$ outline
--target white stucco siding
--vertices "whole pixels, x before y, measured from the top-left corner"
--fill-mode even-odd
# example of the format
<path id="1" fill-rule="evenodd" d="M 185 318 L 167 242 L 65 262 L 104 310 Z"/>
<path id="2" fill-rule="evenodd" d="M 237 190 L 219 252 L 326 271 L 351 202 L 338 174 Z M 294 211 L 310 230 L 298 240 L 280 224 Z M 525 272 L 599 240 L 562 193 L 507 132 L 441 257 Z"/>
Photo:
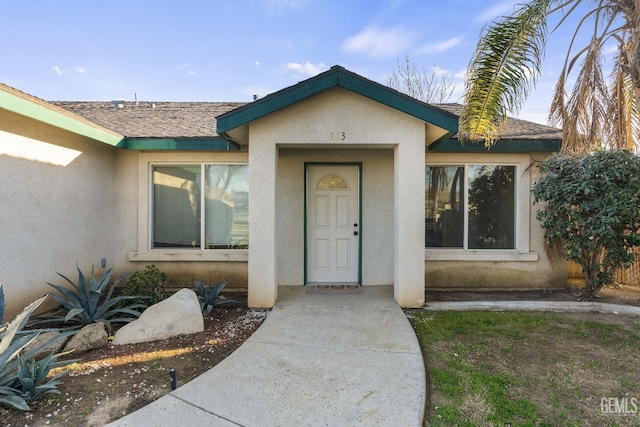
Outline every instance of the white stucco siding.
<path id="1" fill-rule="evenodd" d="M 65 283 L 55 272 L 63 273 L 73 280 L 77 278 L 76 263 L 87 272 L 93 264 L 99 270 L 102 257 L 110 263 L 114 255 L 113 231 L 116 225 L 113 216 L 114 188 L 114 148 L 0 109 L 0 233 L 2 237 L 0 248 L 0 282 L 3 286 L 7 305 L 5 320 L 9 320 L 25 306 L 52 289 L 45 282 Z"/>
<path id="2" fill-rule="evenodd" d="M 115 193 L 114 214 L 118 225 L 114 232 L 115 245 L 116 249 L 113 262 L 119 270 L 132 271 L 137 269 L 140 265 L 131 265 L 128 258 L 129 252 L 137 251 L 139 203 L 143 203 L 139 196 L 141 189 L 139 178 L 139 151 L 116 150 L 115 159 L 115 175 L 114 179 Z"/>
<path id="3" fill-rule="evenodd" d="M 249 225 L 248 294 L 248 306 L 259 308 L 273 307 L 277 299 L 277 250 L 278 244 L 276 230 L 276 221 L 277 215 L 276 208 L 277 186 L 278 150 L 275 144 L 271 141 L 263 143 L 257 142 L 250 150 L 249 179 L 251 195 L 249 202 L 249 210 L 251 218 Z M 253 134 L 252 128 L 249 134 Z"/>
<path id="4" fill-rule="evenodd" d="M 362 223 L 362 285 L 388 285 L 394 283 L 393 271 L 394 212 L 393 208 L 394 204 L 393 150 L 372 150 L 368 156 L 363 156 L 363 166 L 362 205 L 363 212 Z"/>
<path id="5" fill-rule="evenodd" d="M 424 144 L 425 122 L 365 97 L 341 88 L 333 88 L 259 119 L 250 125 L 250 144 L 276 144 L 280 146 L 296 146 L 325 145 L 337 149 L 353 145 L 362 146 L 372 145 L 378 148 L 383 145 L 390 147 L 400 143 L 415 144 Z M 422 136 L 420 141 L 415 141 L 416 132 Z"/>
<path id="6" fill-rule="evenodd" d="M 396 301 L 403 307 L 420 307 L 424 302 L 424 262 L 423 254 L 425 238 L 424 223 L 425 202 L 424 195 L 425 169 L 425 147 L 418 144 L 403 144 L 397 146 L 395 150 L 394 182 L 396 193 L 394 211 L 394 245 L 395 249 L 394 264 L 394 293 Z M 414 134 L 410 140 L 420 139 L 420 134 Z"/>

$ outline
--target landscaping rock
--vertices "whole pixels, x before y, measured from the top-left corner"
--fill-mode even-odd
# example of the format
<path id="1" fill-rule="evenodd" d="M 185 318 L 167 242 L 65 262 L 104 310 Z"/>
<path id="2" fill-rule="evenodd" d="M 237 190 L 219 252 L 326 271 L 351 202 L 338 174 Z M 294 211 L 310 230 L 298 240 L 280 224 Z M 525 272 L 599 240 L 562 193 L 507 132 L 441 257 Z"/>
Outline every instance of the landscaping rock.
<path id="1" fill-rule="evenodd" d="M 57 331 L 52 331 L 50 332 L 45 332 L 40 334 L 28 345 L 22 350 L 21 354 L 25 354 L 35 349 L 46 342 L 57 337 L 61 335 L 61 332 Z M 64 339 L 58 339 L 53 342 L 32 356 L 33 359 L 38 360 L 42 359 L 47 356 L 51 353 L 55 354 L 59 352 L 64 345 L 66 340 Z"/>
<path id="2" fill-rule="evenodd" d="M 120 345 L 154 341 L 170 337 L 201 332 L 204 330 L 204 321 L 197 296 L 193 290 L 187 289 L 182 289 L 170 297 L 146 309 L 138 319 L 122 327 L 114 336 L 113 344 Z"/>
<path id="3" fill-rule="evenodd" d="M 100 322 L 96 322 L 85 326 L 76 333 L 68 342 L 64 349 L 65 352 L 69 351 L 73 351 L 73 354 L 83 353 L 93 349 L 104 347 L 107 344 L 109 335 L 106 329 L 106 325 Z"/>

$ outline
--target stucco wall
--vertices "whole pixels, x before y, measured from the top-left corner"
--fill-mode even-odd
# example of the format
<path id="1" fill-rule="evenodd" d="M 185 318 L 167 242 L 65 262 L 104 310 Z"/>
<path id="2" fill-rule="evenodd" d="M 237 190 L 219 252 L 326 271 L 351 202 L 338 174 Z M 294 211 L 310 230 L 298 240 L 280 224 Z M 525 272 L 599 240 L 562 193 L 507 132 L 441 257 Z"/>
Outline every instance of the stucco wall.
<path id="1" fill-rule="evenodd" d="M 114 232 L 114 250 L 113 263 L 119 271 L 134 271 L 141 268 L 138 264 L 130 264 L 128 257 L 129 252 L 137 250 L 138 234 L 139 186 L 138 171 L 139 151 L 118 150 L 115 154 L 115 174 L 114 178 L 115 194 L 114 214 L 118 225 Z"/>
<path id="2" fill-rule="evenodd" d="M 9 320 L 26 305 L 51 290 L 44 282 L 65 283 L 55 272 L 63 273 L 73 280 L 77 278 L 75 263 L 88 272 L 93 264 L 99 270 L 102 257 L 112 261 L 114 252 L 113 232 L 115 225 L 112 208 L 114 199 L 114 148 L 0 109 L 0 233 L 2 240 L 0 247 L 0 282 L 3 286 L 7 305 L 5 320 Z"/>

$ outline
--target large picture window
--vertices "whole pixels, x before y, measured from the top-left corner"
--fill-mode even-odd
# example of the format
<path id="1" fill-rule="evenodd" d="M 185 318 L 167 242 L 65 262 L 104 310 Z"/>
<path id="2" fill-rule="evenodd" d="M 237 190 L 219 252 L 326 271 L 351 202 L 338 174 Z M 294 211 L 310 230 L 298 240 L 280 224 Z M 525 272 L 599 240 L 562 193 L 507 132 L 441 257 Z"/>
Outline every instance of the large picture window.
<path id="1" fill-rule="evenodd" d="M 193 165 L 152 165 L 152 248 L 157 249 L 165 248 L 214 249 L 246 249 L 248 245 L 248 199 L 249 195 L 248 174 L 248 167 L 244 165 L 197 164 Z"/>
<path id="2" fill-rule="evenodd" d="M 516 167 L 511 165 L 482 165 L 471 164 L 465 165 L 427 166 L 425 182 L 425 215 L 426 247 L 473 249 L 516 249 Z"/>

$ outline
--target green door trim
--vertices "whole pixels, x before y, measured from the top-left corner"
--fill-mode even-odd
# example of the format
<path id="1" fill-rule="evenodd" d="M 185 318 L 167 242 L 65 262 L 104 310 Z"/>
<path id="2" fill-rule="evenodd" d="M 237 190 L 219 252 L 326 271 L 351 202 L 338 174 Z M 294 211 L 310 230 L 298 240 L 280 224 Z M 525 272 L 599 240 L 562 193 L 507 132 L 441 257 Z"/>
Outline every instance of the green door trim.
<path id="1" fill-rule="evenodd" d="M 358 212 L 358 243 L 359 247 L 358 254 L 358 283 L 362 286 L 362 237 L 363 233 L 362 226 L 362 218 L 363 214 L 362 201 L 362 184 L 363 180 L 362 173 L 362 162 L 305 162 L 304 165 L 304 226 L 304 255 L 303 259 L 304 265 L 304 272 L 303 285 L 307 287 L 308 281 L 307 263 L 308 251 L 307 227 L 308 187 L 308 170 L 309 166 L 358 166 L 358 203 L 359 207 Z"/>

